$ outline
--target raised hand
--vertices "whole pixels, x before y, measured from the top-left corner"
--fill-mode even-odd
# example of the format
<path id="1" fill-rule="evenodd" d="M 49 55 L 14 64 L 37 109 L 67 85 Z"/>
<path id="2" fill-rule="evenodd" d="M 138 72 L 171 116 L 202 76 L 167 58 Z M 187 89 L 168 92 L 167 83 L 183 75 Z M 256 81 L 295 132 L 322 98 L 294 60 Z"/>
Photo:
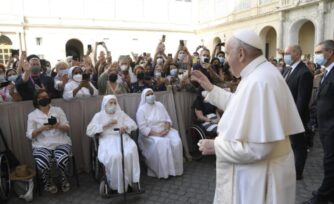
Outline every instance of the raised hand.
<path id="1" fill-rule="evenodd" d="M 199 83 L 202 87 L 204 89 L 208 91 L 211 91 L 213 88 L 213 86 L 209 80 L 201 71 L 195 70 L 193 72 L 192 70 L 191 77 L 191 81 L 195 81 Z"/>

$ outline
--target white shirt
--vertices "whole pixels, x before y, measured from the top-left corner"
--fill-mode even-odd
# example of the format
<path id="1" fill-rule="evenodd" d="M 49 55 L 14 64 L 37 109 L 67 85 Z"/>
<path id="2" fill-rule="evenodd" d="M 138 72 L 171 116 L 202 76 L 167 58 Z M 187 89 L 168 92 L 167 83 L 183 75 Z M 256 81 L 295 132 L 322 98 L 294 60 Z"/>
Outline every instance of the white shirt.
<path id="1" fill-rule="evenodd" d="M 47 115 L 37 108 L 28 115 L 27 128 L 26 137 L 32 140 L 32 148 L 41 148 L 54 149 L 60 145 L 67 144 L 71 145 L 71 140 L 67 133 L 62 131 L 58 129 L 53 129 L 47 130 L 42 132 L 34 138 L 32 138 L 32 132 L 37 129 L 41 127 L 46 123 L 48 123 L 48 119 L 52 116 L 57 118 L 57 122 L 58 122 L 62 125 L 69 125 L 69 123 L 64 112 L 61 108 L 57 107 L 51 106 L 48 114 Z"/>
<path id="2" fill-rule="evenodd" d="M 289 75 L 293 74 L 292 73 L 301 61 L 302 60 L 300 60 L 296 62 L 292 65 L 291 66 L 291 71 Z"/>

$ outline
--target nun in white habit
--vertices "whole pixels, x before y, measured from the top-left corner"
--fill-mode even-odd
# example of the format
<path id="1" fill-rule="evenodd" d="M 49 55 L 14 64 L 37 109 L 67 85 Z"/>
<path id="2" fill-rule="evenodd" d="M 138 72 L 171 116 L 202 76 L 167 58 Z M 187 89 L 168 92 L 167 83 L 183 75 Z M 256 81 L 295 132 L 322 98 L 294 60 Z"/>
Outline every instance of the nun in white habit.
<path id="1" fill-rule="evenodd" d="M 87 128 L 86 134 L 90 137 L 94 137 L 95 134 L 100 133 L 99 139 L 98 158 L 100 162 L 104 164 L 107 179 L 110 189 L 119 191 L 117 193 L 123 193 L 123 177 L 122 166 L 121 143 L 120 133 L 123 133 L 123 139 L 125 170 L 125 189 L 127 190 L 129 185 L 137 189 L 140 177 L 140 168 L 139 163 L 138 150 L 135 142 L 130 138 L 129 133 L 137 129 L 136 123 L 126 114 L 120 109 L 116 96 L 112 95 L 105 95 L 103 99 L 100 112 L 96 113 Z M 116 132 L 115 127 L 120 130 Z"/>
<path id="2" fill-rule="evenodd" d="M 86 97 L 95 96 L 99 93 L 98 92 L 97 90 L 91 82 L 87 80 L 83 80 L 82 76 L 83 72 L 81 68 L 82 67 L 75 66 L 77 67 L 71 67 L 68 74 L 69 81 L 66 84 L 64 88 L 63 97 L 65 100 L 69 100 L 75 98 L 82 98 Z"/>
<path id="3" fill-rule="evenodd" d="M 168 178 L 169 175 L 174 176 L 178 176 L 183 174 L 183 156 L 182 143 L 178 131 L 172 128 L 172 122 L 168 113 L 162 103 L 155 101 L 155 97 L 152 89 L 147 88 L 143 90 L 139 107 L 136 114 L 137 123 L 140 131 L 138 142 L 140 148 L 148 166 L 147 175 L 149 176 L 161 178 Z"/>

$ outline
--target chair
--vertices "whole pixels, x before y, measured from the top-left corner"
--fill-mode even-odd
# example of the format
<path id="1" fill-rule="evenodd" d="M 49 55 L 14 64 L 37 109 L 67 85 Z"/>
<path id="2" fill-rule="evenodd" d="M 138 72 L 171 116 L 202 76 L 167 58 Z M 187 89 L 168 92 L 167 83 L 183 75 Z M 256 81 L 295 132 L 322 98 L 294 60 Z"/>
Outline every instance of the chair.
<path id="1" fill-rule="evenodd" d="M 68 165 L 65 172 L 66 176 L 71 180 L 74 176 L 75 182 L 77 187 L 80 187 L 79 179 L 77 170 L 75 158 L 72 151 L 71 151 L 69 155 L 69 158 Z M 60 172 L 57 168 L 57 163 L 53 153 L 50 159 L 51 168 L 51 172 L 50 172 L 52 179 L 59 178 L 60 174 Z M 36 188 L 38 191 L 39 195 L 42 195 L 43 183 L 40 173 L 37 168 L 37 165 L 35 165 L 36 177 Z"/>
<path id="2" fill-rule="evenodd" d="M 0 200 L 6 201 L 9 197 L 10 191 L 11 188 L 9 175 L 10 175 L 9 161 L 8 161 L 6 155 L 1 153 L 0 156 Z"/>

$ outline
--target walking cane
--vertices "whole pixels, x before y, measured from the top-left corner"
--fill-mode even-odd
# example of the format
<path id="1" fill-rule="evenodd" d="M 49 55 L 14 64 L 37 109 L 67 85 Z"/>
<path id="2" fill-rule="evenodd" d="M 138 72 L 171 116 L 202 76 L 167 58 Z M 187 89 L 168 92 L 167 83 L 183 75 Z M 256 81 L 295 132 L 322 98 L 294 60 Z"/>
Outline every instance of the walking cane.
<path id="1" fill-rule="evenodd" d="M 121 147 L 122 163 L 123 180 L 123 189 L 124 193 L 123 191 L 124 203 L 126 204 L 126 192 L 125 188 L 126 190 L 125 185 L 125 173 L 124 158 L 124 154 L 123 139 L 123 134 L 121 133 L 119 128 L 117 128 L 119 131 L 120 135 Z M 115 129 L 116 131 L 116 128 Z"/>

